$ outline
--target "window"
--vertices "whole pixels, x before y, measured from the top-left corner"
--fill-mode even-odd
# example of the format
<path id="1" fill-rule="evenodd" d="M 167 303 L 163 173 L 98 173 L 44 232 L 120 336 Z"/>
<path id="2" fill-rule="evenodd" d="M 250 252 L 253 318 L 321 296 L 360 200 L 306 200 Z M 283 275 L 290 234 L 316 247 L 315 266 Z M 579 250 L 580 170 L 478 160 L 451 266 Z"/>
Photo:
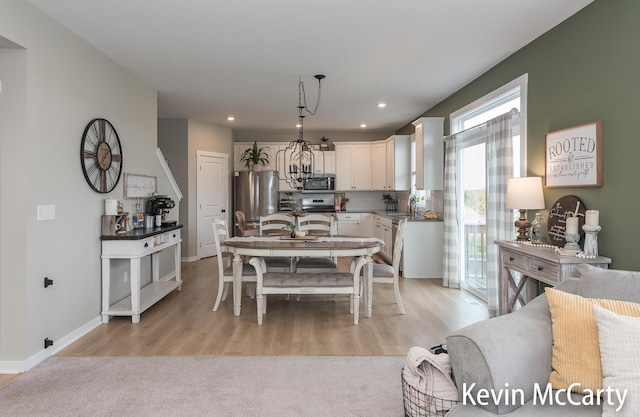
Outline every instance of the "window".
<path id="1" fill-rule="evenodd" d="M 426 200 L 428 195 L 430 195 L 429 190 L 417 190 L 416 187 L 416 144 L 415 135 L 411 135 L 410 151 L 411 157 L 411 194 L 418 197 L 418 202 L 415 206 L 422 208 L 426 208 Z"/>
<path id="2" fill-rule="evenodd" d="M 487 246 L 486 231 L 486 129 L 484 123 L 515 108 L 521 113 L 512 119 L 514 162 L 513 176 L 526 175 L 526 102 L 527 74 L 517 79 L 450 115 L 452 133 L 459 133 L 456 139 L 457 149 L 457 194 L 458 226 L 460 247 L 459 266 L 461 287 L 486 300 L 487 289 L 486 274 L 486 250 Z"/>

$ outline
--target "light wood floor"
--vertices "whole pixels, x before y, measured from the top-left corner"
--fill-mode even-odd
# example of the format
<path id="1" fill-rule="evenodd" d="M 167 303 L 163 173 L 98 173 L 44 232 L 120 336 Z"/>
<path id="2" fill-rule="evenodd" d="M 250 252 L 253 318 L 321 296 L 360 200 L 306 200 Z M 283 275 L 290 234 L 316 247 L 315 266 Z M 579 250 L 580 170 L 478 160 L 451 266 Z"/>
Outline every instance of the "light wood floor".
<path id="1" fill-rule="evenodd" d="M 456 329 L 487 318 L 487 307 L 465 291 L 442 287 L 439 279 L 401 279 L 400 284 L 406 315 L 399 314 L 391 284 L 374 284 L 373 313 L 372 318 L 364 318 L 362 309 L 359 326 L 354 325 L 349 310 L 348 296 L 339 296 L 335 302 L 327 295 L 304 295 L 299 302 L 292 296 L 289 301 L 280 296 L 269 296 L 267 313 L 261 326 L 257 325 L 255 301 L 244 295 L 241 317 L 233 316 L 231 290 L 216 312 L 211 312 L 217 291 L 217 257 L 182 264 L 183 287 L 181 292 L 174 292 L 143 313 L 139 324 L 132 324 L 129 317 L 114 318 L 107 324 L 103 324 L 60 352 L 58 356 L 212 356 L 235 355 L 405 355 L 411 346 L 431 347 L 444 342 L 447 334 Z M 0 387 L 4 385 L 16 376 L 0 375 Z M 349 259 L 343 258 L 339 264 L 340 270 L 347 270 Z"/>

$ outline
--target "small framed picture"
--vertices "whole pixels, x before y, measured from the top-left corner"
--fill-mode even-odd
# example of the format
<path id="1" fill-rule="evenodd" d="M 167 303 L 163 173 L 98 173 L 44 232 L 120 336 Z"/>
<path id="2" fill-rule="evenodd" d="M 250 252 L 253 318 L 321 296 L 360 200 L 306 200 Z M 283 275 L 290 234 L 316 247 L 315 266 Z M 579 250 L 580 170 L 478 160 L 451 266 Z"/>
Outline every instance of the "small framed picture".
<path id="1" fill-rule="evenodd" d="M 152 196 L 157 190 L 157 178 L 154 176 L 126 173 L 125 172 L 124 178 L 125 182 L 124 187 L 124 199 L 133 198 L 146 198 Z"/>
<path id="2" fill-rule="evenodd" d="M 603 155 L 602 120 L 588 123 L 548 133 L 545 136 L 545 186 L 550 187 L 591 187 L 603 185 Z"/>

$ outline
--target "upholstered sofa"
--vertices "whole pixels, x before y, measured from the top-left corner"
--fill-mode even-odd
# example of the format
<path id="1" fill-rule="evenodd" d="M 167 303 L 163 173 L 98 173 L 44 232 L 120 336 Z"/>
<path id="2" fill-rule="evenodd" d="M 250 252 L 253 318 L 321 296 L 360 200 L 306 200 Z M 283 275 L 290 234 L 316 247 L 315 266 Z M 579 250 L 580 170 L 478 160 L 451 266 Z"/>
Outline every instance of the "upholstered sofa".
<path id="1" fill-rule="evenodd" d="M 456 331 L 449 335 L 446 340 L 460 399 L 466 399 L 448 412 L 447 417 L 488 416 L 502 415 L 515 417 L 566 416 L 586 417 L 602 415 L 603 405 L 572 405 L 560 389 L 557 399 L 562 405 L 557 403 L 533 404 L 535 386 L 542 387 L 547 386 L 552 368 L 553 333 L 549 301 L 546 294 L 542 294 L 516 312 L 480 322 Z M 588 298 L 619 300 L 640 303 L 640 272 L 608 270 L 582 264 L 574 274 L 575 278 L 568 279 L 554 288 L 565 293 L 575 294 Z M 523 399 L 505 394 L 496 404 L 491 398 L 479 401 L 477 395 L 482 389 L 498 393 L 502 391 L 507 394 L 521 390 Z M 580 394 L 570 392 L 572 403 L 580 403 L 582 398 Z"/>

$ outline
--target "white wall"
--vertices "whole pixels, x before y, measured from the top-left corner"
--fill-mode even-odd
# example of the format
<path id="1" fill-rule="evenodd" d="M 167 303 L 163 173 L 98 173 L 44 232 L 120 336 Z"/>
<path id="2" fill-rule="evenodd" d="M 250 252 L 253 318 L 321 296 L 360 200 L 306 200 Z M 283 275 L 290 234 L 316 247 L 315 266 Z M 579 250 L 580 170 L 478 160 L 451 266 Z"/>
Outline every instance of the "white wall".
<path id="1" fill-rule="evenodd" d="M 168 194 L 170 189 L 155 155 L 157 131 L 156 91 L 88 44 L 24 1 L 5 0 L 0 3 L 0 35 L 23 47 L 22 51 L 1 51 L 0 70 L 7 68 L 25 68 L 24 79 L 15 75 L 3 81 L 4 99 L 12 101 L 3 103 L 4 114 L 0 119 L 11 122 L 3 127 L 0 173 L 0 262 L 0 370 L 17 362 L 29 367 L 29 359 L 42 355 L 44 337 L 61 342 L 71 334 L 96 322 L 100 313 L 101 280 L 100 271 L 100 223 L 105 195 L 91 191 L 84 178 L 79 163 L 80 139 L 86 124 L 95 117 L 104 117 L 114 125 L 120 137 L 123 151 L 123 171 L 158 176 L 159 192 Z M 56 205 L 56 220 L 36 222 L 37 205 Z M 122 180 L 109 196 L 123 198 Z M 42 279 L 46 276 L 54 280 L 54 286 L 44 289 Z M 124 208 L 130 210 L 133 202 L 127 201 Z"/>

